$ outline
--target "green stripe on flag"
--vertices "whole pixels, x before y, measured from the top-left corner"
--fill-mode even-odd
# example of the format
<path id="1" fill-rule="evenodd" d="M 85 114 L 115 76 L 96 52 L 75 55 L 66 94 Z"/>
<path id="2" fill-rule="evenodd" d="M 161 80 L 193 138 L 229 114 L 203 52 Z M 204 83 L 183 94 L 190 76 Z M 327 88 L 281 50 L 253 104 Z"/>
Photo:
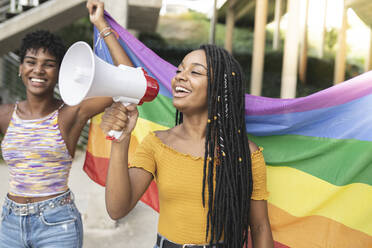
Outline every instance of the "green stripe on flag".
<path id="1" fill-rule="evenodd" d="M 174 107 L 172 103 L 172 99 L 169 98 L 165 96 L 159 94 L 154 101 L 148 103 L 144 103 L 143 105 L 138 108 L 139 110 L 140 117 L 145 119 L 170 128 L 175 126 L 175 113 L 176 109 Z"/>
<path id="2" fill-rule="evenodd" d="M 341 186 L 353 183 L 362 183 L 372 185 L 372 142 L 355 140 L 342 140 L 307 136 L 293 135 L 269 136 L 254 136 L 248 135 L 249 139 L 258 145 L 264 147 L 264 156 L 267 164 L 273 166 L 286 166 L 298 169 L 310 174 L 337 186 Z"/>

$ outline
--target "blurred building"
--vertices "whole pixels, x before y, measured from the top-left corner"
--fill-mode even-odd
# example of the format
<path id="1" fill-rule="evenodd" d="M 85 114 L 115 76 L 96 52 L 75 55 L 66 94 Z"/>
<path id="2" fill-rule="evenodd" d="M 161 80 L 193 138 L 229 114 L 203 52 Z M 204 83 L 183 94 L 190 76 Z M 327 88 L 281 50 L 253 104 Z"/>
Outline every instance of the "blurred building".
<path id="1" fill-rule="evenodd" d="M 367 26 L 372 27 L 372 0 L 321 0 L 316 15 L 309 15 L 309 4 L 314 4 L 315 0 L 228 0 L 218 11 L 219 22 L 226 22 L 226 33 L 225 48 L 232 53 L 233 35 L 234 25 L 251 25 L 254 29 L 254 38 L 251 81 L 251 94 L 257 95 L 261 95 L 263 74 L 264 56 L 266 44 L 265 32 L 268 21 L 274 20 L 274 27 L 273 50 L 278 49 L 280 41 L 280 25 L 283 14 L 287 14 L 287 24 L 285 30 L 283 49 L 283 63 L 281 85 L 281 98 L 294 98 L 296 95 L 296 88 L 298 77 L 302 82 L 306 81 L 306 74 L 308 47 L 308 23 L 310 19 L 316 18 L 322 21 L 322 25 L 319 29 L 322 37 L 322 41 L 319 47 L 319 57 L 323 57 L 325 31 L 325 27 L 327 20 L 327 4 L 337 2 L 343 6 L 338 10 L 332 9 L 332 12 L 339 11 L 340 21 L 340 26 L 337 31 L 338 35 L 336 47 L 337 47 L 335 59 L 334 77 L 333 82 L 335 84 L 345 81 L 347 47 L 348 9 L 352 9 Z M 371 41 L 365 67 L 367 71 L 372 69 L 372 31 L 364 35 L 361 39 L 367 39 Z"/>
<path id="2" fill-rule="evenodd" d="M 179 4 L 175 4 L 169 3 L 171 4 L 166 4 L 163 8 L 161 12 L 161 14 L 165 14 L 163 13 L 169 14 L 173 14 L 177 15 L 189 12 L 189 8 L 186 7 L 186 6 Z"/>
<path id="3" fill-rule="evenodd" d="M 23 92 L 22 87 L 23 85 L 17 82 L 18 65 L 17 56 L 12 52 L 20 46 L 21 39 L 27 33 L 39 29 L 46 29 L 52 31 L 56 31 L 63 27 L 68 25 L 83 17 L 88 15 L 86 7 L 86 0 L 0 0 L 0 95 L 3 103 L 12 102 L 17 99 L 17 92 Z M 139 1 L 133 0 L 104 0 L 106 6 L 106 10 L 117 20 L 120 25 L 133 30 L 151 32 L 155 30 L 157 25 L 160 9 L 162 5 L 162 0 L 143 0 Z"/>

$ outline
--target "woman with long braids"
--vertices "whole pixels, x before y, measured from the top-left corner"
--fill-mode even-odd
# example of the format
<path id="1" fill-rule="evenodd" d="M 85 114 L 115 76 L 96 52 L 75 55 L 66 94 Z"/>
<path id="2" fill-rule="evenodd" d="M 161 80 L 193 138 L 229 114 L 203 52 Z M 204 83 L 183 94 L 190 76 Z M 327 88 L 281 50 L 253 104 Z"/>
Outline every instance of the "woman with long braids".
<path id="1" fill-rule="evenodd" d="M 106 134 L 111 129 L 124 131 L 119 140 L 113 141 L 106 187 L 106 208 L 112 219 L 122 218 L 134 207 L 154 178 L 159 190 L 160 210 L 156 248 L 199 247 L 217 247 L 240 248 L 247 242 L 250 231 L 254 247 L 274 247 L 267 211 L 266 169 L 261 149 L 247 139 L 245 121 L 245 109 L 244 86 L 240 65 L 226 50 L 213 45 L 203 45 L 198 49 L 187 54 L 178 68 L 176 75 L 172 80 L 173 105 L 177 108 L 176 126 L 168 130 L 151 132 L 137 148 L 133 161 L 128 165 L 128 151 L 131 133 L 136 124 L 138 113 L 135 105 L 125 107 L 121 104 L 115 103 L 105 111 L 101 127 Z"/>

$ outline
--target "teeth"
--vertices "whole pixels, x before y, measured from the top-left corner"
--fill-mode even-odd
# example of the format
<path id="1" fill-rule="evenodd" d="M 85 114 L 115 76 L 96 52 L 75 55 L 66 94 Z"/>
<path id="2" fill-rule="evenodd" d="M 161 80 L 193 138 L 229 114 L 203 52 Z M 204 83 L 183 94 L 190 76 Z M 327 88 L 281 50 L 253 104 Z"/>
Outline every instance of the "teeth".
<path id="1" fill-rule="evenodd" d="M 174 89 L 178 92 L 184 92 L 189 93 L 192 92 L 182 87 L 178 86 Z"/>
<path id="2" fill-rule="evenodd" d="M 31 81 L 36 82 L 45 82 L 45 80 L 43 79 L 32 78 Z"/>

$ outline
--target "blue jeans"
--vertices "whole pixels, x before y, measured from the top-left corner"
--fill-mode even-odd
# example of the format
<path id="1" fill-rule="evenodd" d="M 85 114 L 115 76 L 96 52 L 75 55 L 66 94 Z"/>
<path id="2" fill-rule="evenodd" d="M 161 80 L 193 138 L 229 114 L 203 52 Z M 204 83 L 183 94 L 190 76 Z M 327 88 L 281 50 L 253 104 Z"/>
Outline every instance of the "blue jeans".
<path id="1" fill-rule="evenodd" d="M 83 240 L 83 230 L 81 216 L 74 203 L 72 193 L 69 191 L 63 194 L 45 201 L 26 204 L 19 204 L 6 197 L 1 216 L 0 231 L 0 248 L 81 248 Z"/>

